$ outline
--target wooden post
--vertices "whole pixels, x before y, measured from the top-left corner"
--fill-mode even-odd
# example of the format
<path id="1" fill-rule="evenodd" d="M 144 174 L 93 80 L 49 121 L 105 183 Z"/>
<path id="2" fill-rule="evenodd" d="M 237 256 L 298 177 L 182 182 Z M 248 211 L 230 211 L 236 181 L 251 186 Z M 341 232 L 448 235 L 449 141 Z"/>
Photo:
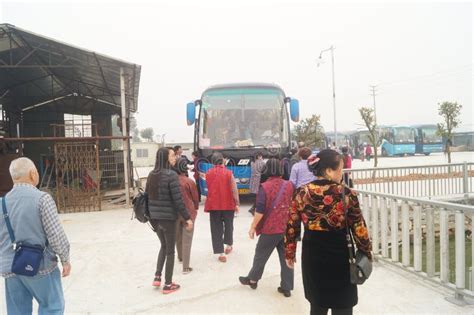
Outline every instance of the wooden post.
<path id="1" fill-rule="evenodd" d="M 125 194 L 126 200 L 126 206 L 130 208 L 130 182 L 129 175 L 130 175 L 128 159 L 129 157 L 128 153 L 129 151 L 129 147 L 127 139 L 123 138 L 123 153 L 124 175 Z M 124 137 L 128 136 L 127 127 L 127 113 L 126 102 L 125 79 L 125 74 L 123 68 L 120 68 L 120 83 L 121 99 L 122 133 Z"/>

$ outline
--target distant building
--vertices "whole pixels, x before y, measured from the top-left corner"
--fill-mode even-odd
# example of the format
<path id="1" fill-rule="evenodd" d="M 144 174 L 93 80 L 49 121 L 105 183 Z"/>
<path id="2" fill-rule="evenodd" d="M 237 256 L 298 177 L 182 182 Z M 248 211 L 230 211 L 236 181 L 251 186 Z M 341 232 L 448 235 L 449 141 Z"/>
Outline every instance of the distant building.
<path id="1" fill-rule="evenodd" d="M 157 142 L 136 142 L 131 144 L 131 158 L 134 167 L 145 167 L 154 166 L 156 157 L 156 153 L 160 146 Z"/>

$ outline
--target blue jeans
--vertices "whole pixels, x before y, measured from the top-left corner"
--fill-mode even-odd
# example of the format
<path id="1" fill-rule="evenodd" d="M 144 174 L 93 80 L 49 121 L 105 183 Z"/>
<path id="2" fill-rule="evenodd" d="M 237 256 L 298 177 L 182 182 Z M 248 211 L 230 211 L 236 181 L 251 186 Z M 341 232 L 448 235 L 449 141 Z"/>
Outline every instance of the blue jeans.
<path id="1" fill-rule="evenodd" d="M 17 276 L 5 279 L 5 286 L 7 310 L 8 315 L 20 315 L 33 314 L 32 306 L 34 297 L 39 304 L 38 315 L 63 314 L 65 305 L 61 281 L 61 275 L 58 267 L 54 271 L 46 275 L 38 275 L 33 277 Z"/>

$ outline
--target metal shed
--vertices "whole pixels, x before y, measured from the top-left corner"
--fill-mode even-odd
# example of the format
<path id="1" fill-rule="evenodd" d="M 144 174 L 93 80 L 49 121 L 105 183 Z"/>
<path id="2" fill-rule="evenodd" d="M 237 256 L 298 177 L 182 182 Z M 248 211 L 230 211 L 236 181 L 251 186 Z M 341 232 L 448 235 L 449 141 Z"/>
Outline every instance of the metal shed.
<path id="1" fill-rule="evenodd" d="M 27 156 L 35 162 L 42 176 L 42 184 L 48 183 L 44 188 L 56 194 L 57 200 L 62 210 L 69 209 L 72 203 L 63 200 L 70 190 L 76 190 L 77 195 L 87 192 L 84 198 L 94 196 L 101 199 L 101 190 L 115 188 L 125 189 L 127 203 L 129 202 L 130 172 L 129 127 L 130 115 L 137 110 L 141 66 L 45 37 L 9 24 L 0 24 L 0 172 L 1 180 L 0 195 L 8 190 L 11 183 L 6 176 L 10 160 L 18 156 Z M 71 207 L 74 208 L 84 202 L 81 196 Z M 91 210 L 100 208 L 100 202 L 95 202 Z M 116 185 L 111 185 L 113 175 L 117 181 Z M 109 167 L 115 167 L 115 173 Z"/>

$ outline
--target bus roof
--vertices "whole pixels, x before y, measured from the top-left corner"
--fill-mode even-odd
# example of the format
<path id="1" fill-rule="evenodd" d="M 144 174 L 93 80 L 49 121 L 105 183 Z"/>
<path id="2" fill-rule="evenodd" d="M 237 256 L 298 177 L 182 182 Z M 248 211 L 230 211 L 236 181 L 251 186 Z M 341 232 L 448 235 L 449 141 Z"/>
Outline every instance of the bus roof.
<path id="1" fill-rule="evenodd" d="M 220 84 L 211 86 L 205 90 L 203 94 L 209 91 L 215 90 L 228 89 L 247 89 L 251 88 L 258 89 L 274 89 L 279 90 L 285 97 L 285 94 L 282 88 L 276 84 L 270 83 L 230 83 L 226 84 Z"/>
<path id="2" fill-rule="evenodd" d="M 437 128 L 437 125 L 435 124 L 417 124 L 419 125 L 414 125 L 411 127 L 416 128 Z"/>

